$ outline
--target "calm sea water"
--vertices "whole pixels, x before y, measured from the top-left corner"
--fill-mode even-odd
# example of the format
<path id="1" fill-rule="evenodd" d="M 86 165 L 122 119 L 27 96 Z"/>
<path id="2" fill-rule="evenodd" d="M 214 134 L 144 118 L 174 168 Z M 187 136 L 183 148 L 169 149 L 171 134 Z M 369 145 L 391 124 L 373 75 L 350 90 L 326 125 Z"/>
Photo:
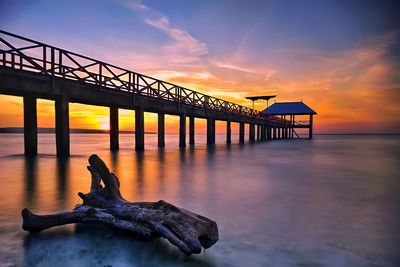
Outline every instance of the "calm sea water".
<path id="1" fill-rule="evenodd" d="M 400 136 L 318 136 L 313 140 L 293 140 L 224 146 L 224 136 L 217 136 L 217 145 L 211 148 L 204 145 L 204 136 L 198 136 L 198 145 L 184 149 L 177 149 L 178 140 L 176 136 L 167 136 L 167 147 L 163 150 L 157 149 L 154 135 L 146 135 L 147 150 L 141 154 L 134 151 L 134 136 L 121 135 L 121 150 L 115 154 L 108 151 L 108 135 L 71 134 L 71 157 L 67 160 L 58 160 L 55 156 L 54 134 L 39 134 L 39 155 L 35 160 L 23 157 L 23 135 L 0 134 L 0 266 L 257 266 L 400 266 Z M 214 219 L 219 225 L 220 239 L 213 247 L 199 255 L 186 257 L 164 240 L 141 241 L 104 227 L 68 226 L 51 229 L 35 235 L 22 231 L 20 212 L 25 206 L 38 213 L 49 213 L 70 210 L 80 201 L 76 192 L 87 192 L 90 184 L 89 174 L 86 170 L 87 158 L 91 153 L 98 153 L 120 178 L 123 196 L 131 201 L 155 201 L 162 199 Z"/>

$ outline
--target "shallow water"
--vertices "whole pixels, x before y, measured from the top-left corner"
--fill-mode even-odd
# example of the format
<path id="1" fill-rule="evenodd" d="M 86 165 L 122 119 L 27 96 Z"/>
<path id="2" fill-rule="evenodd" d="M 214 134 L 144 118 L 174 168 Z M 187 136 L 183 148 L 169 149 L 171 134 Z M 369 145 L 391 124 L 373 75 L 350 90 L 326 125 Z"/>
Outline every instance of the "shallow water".
<path id="1" fill-rule="evenodd" d="M 39 155 L 35 160 L 23 157 L 23 135 L 0 134 L 0 266 L 248 266 L 400 266 L 400 177 L 400 136 L 318 136 L 313 140 L 291 140 L 227 146 L 223 144 L 224 136 L 217 136 L 217 146 L 211 147 L 204 146 L 204 136 L 197 136 L 199 145 L 178 150 L 177 136 L 167 136 L 167 148 L 159 151 L 156 146 L 156 135 L 146 135 L 146 152 L 140 153 L 134 152 L 134 136 L 121 134 L 121 151 L 114 153 L 108 151 L 108 135 L 71 134 L 71 157 L 67 160 L 58 160 L 55 156 L 54 134 L 39 134 Z M 134 201 L 154 201 L 162 199 L 214 219 L 219 225 L 220 240 L 211 248 L 199 255 L 186 257 L 163 239 L 143 241 L 105 227 L 69 226 L 56 228 L 32 235 L 22 231 L 20 212 L 25 206 L 38 213 L 47 213 L 70 210 L 80 201 L 76 192 L 88 191 L 90 183 L 89 174 L 86 170 L 87 158 L 92 153 L 98 153 L 120 178 L 122 193 L 127 199 Z"/>

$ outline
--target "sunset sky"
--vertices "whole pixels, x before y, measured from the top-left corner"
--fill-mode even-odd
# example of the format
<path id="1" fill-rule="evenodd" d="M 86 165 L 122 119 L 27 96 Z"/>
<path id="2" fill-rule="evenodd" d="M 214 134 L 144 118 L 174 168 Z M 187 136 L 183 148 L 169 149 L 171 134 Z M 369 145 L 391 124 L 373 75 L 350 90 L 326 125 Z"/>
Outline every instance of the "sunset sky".
<path id="1" fill-rule="evenodd" d="M 320 1 L 285 0 L 267 1 L 204 0 L 200 1 L 176 0 L 127 1 L 121 0 L 64 1 L 40 0 L 21 1 L 11 0 L 0 0 L 0 28 L 27 37 L 175 83 L 218 97 L 251 107 L 251 102 L 243 98 L 250 95 L 277 94 L 277 101 L 303 101 L 318 112 L 315 122 L 316 133 L 400 132 L 400 21 L 398 17 L 400 6 L 399 1 L 332 1 L 328 0 Z M 108 108 L 70 104 L 71 128 L 100 129 L 108 126 Z M 22 98 L 0 95 L 0 127 L 18 127 L 23 125 Z M 38 105 L 39 127 L 54 127 L 54 105 L 52 101 L 40 100 Z M 133 129 L 135 114 L 131 111 L 120 110 L 120 129 Z M 146 130 L 156 130 L 156 115 L 147 114 Z M 171 116 L 167 118 L 167 129 L 173 129 L 179 119 Z M 256 102 L 255 108 L 262 110 L 266 107 L 266 102 Z"/>

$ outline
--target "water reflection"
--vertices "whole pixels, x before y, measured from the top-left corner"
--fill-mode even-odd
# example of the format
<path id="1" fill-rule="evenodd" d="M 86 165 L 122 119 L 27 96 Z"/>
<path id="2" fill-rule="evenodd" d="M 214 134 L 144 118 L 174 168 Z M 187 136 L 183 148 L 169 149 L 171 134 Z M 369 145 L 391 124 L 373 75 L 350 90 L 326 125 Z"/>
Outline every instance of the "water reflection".
<path id="1" fill-rule="evenodd" d="M 317 138 L 310 142 L 293 140 L 260 143 L 205 146 L 198 145 L 180 149 L 172 146 L 158 149 L 156 135 L 145 152 L 134 152 L 131 136 L 121 137 L 121 145 L 130 148 L 112 152 L 108 150 L 108 136 L 97 135 L 93 137 L 74 135 L 74 156 L 65 161 L 50 155 L 53 135 L 45 144 L 40 144 L 43 153 L 36 158 L 9 155 L 15 152 L 6 145 L 13 142 L 0 137 L 0 149 L 7 148 L 0 160 L 2 164 L 0 198 L 3 207 L 0 211 L 0 266 L 103 266 L 108 264 L 114 266 L 181 266 L 373 266 L 397 267 L 400 244 L 399 235 L 400 188 L 398 183 L 400 142 L 398 137 L 331 137 Z M 155 201 L 162 199 L 216 220 L 220 230 L 220 241 L 205 253 L 188 259 L 162 239 L 145 242 L 109 228 L 99 228 L 91 226 L 72 226 L 55 228 L 36 235 L 27 234 L 21 230 L 20 209 L 27 207 L 38 213 L 49 213 L 72 210 L 80 200 L 76 195 L 78 191 L 87 192 L 90 186 L 90 175 L 86 168 L 88 155 L 98 153 L 121 181 L 121 192 L 129 201 Z"/>
<path id="2" fill-rule="evenodd" d="M 119 152 L 117 151 L 110 151 L 111 155 L 111 170 L 112 168 L 113 172 L 118 173 L 119 166 L 118 163 Z"/>
<path id="3" fill-rule="evenodd" d="M 66 208 L 67 196 L 68 198 L 70 193 L 69 190 L 68 186 L 69 174 L 69 169 L 70 159 L 68 158 L 57 158 L 56 161 L 56 167 L 57 189 L 57 206 L 61 209 L 62 209 Z"/>
<path id="4" fill-rule="evenodd" d="M 144 186 L 144 182 L 145 164 L 144 166 L 145 152 L 143 151 L 137 151 L 135 152 L 136 160 L 136 164 L 135 168 L 136 172 L 135 178 L 134 180 L 136 181 L 137 197 L 139 198 L 143 198 L 145 192 L 143 191 L 145 190 Z"/>
<path id="5" fill-rule="evenodd" d="M 166 167 L 165 160 L 165 151 L 164 149 L 160 149 L 158 150 L 157 151 L 157 155 L 158 169 L 158 173 L 157 178 L 159 182 L 159 187 L 158 194 L 161 195 L 165 193 L 164 189 L 166 185 L 165 180 L 165 165 Z"/>
<path id="6" fill-rule="evenodd" d="M 36 200 L 37 168 L 37 158 L 35 157 L 25 157 L 24 160 L 25 166 L 24 171 L 25 169 L 25 188 L 24 190 L 25 194 L 23 194 L 24 198 L 24 205 L 27 206 L 35 207 L 36 205 Z"/>

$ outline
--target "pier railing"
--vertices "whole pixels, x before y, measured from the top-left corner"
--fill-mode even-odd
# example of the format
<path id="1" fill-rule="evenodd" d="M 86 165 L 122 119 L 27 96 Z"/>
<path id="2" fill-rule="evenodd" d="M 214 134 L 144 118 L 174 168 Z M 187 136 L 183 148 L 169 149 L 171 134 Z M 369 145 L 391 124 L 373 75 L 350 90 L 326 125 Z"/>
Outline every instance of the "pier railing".
<path id="1" fill-rule="evenodd" d="M 309 126 L 310 124 L 310 122 L 308 121 L 296 121 L 292 124 L 295 126 Z"/>
<path id="2" fill-rule="evenodd" d="M 4 31 L 0 30 L 0 66 L 1 66 L 69 79 L 95 85 L 101 88 L 107 88 L 139 95 L 151 97 L 211 110 L 237 114 L 244 116 L 271 121 L 290 123 L 282 118 L 274 116 L 267 116 L 256 110 L 211 96 L 180 86 L 110 64 L 82 55 L 36 41 Z"/>

